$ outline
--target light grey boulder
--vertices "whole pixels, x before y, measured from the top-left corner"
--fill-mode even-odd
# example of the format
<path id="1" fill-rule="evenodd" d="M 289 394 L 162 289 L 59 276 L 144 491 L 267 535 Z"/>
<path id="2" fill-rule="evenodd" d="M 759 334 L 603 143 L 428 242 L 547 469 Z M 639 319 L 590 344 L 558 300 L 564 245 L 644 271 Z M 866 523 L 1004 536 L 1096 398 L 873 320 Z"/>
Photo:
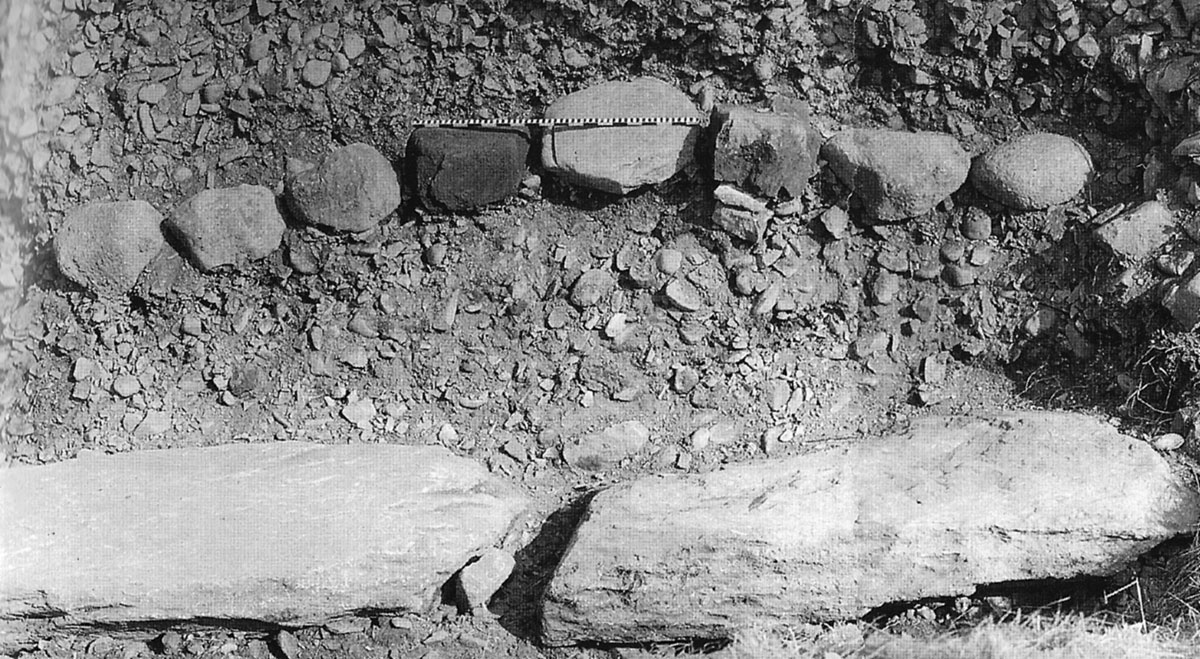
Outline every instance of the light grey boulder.
<path id="1" fill-rule="evenodd" d="M 420 611 L 439 602 L 441 587 L 473 557 L 504 539 L 525 507 L 526 498 L 491 477 L 485 467 L 441 448 L 376 444 L 324 445 L 296 442 L 143 451 L 0 470 L 0 640 L 22 623 L 35 624 L 48 615 L 57 630 L 93 625 L 131 626 L 211 620 L 252 621 L 293 626 L 320 625 L 341 615 L 363 611 Z"/>
<path id="2" fill-rule="evenodd" d="M 1153 448 L 1090 416 L 1058 412 L 1014 412 L 983 418 L 927 418 L 892 436 L 786 459 L 735 466 L 701 475 L 656 475 L 621 484 L 599 493 L 591 502 L 548 586 L 543 608 L 544 641 L 554 646 L 582 642 L 621 643 L 728 637 L 747 626 L 852 619 L 886 603 L 973 594 L 979 585 L 1021 580 L 1110 575 L 1163 540 L 1195 530 L 1200 510 L 1197 498 Z"/>
<path id="3" fill-rule="evenodd" d="M 354 143 L 334 150 L 328 154 L 315 166 L 293 174 L 287 179 L 286 196 L 290 207 L 302 222 L 335 231 L 363 232 L 374 228 L 402 202 L 399 181 L 391 163 L 375 147 L 362 143 Z"/>
<path id="4" fill-rule="evenodd" d="M 974 159 L 970 173 L 970 181 L 984 195 L 1006 206 L 1019 210 L 1038 210 L 1064 203 L 1079 193 L 1091 178 L 1093 171 L 1093 163 L 1087 151 L 1079 142 L 1066 136 L 1048 133 L 1033 133 L 1014 138 Z"/>
<path id="5" fill-rule="evenodd" d="M 54 251 L 59 269 L 67 278 L 101 297 L 115 297 L 126 293 L 133 288 L 141 274 L 166 243 L 160 227 L 163 217 L 149 203 L 142 201 L 122 201 L 118 202 L 95 202 L 73 209 L 67 213 L 54 239 Z"/>
<path id="6" fill-rule="evenodd" d="M 232 265 L 268 256 L 280 246 L 286 225 L 278 209 L 275 196 L 269 189 L 261 186 L 241 185 L 234 187 L 201 191 L 186 200 L 172 212 L 166 224 L 179 238 L 192 260 L 203 270 L 208 271 L 224 265 Z"/>
<path id="7" fill-rule="evenodd" d="M 1174 214 L 1163 202 L 1152 200 L 1141 204 L 1118 215 L 1093 231 L 1096 238 L 1124 263 L 1133 264 L 1147 260 L 1157 252 L 1178 230 Z"/>
<path id="8" fill-rule="evenodd" d="M 570 182 L 614 194 L 624 194 L 641 187 L 665 181 L 694 162 L 694 145 L 702 129 L 697 125 L 648 125 L 642 126 L 582 127 L 558 126 L 548 128 L 543 136 L 542 161 L 546 169 Z M 547 108 L 544 115 L 546 119 L 589 119 L 661 117 L 701 118 L 700 113 L 684 93 L 666 82 L 643 76 L 628 82 L 612 81 L 593 86 L 558 99 Z"/>
<path id="9" fill-rule="evenodd" d="M 852 201 L 861 207 L 869 218 L 885 221 L 897 221 L 924 214 L 961 187 L 967 177 L 971 162 L 969 157 L 955 138 L 947 134 L 930 132 L 910 132 L 879 129 L 848 129 L 836 134 L 823 145 L 820 152 L 838 178 L 853 191 Z"/>

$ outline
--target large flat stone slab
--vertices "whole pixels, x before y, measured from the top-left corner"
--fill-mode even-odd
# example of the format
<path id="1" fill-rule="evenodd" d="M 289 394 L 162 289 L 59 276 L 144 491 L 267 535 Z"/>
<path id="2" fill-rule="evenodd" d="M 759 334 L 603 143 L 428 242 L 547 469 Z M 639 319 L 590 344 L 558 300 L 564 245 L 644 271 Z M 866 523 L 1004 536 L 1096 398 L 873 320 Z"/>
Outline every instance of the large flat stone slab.
<path id="1" fill-rule="evenodd" d="M 26 617 L 49 617 L 61 625 L 154 623 L 164 621 L 259 621 L 295 626 L 319 624 L 349 612 L 369 610 L 419 610 L 436 601 L 441 586 L 460 568 L 506 535 L 527 503 L 524 497 L 490 476 L 484 467 L 441 448 L 365 444 L 331 446 L 294 442 L 147 451 L 76 459 L 51 465 L 0 470 L 0 628 Z"/>
<path id="2" fill-rule="evenodd" d="M 979 419 L 927 419 L 897 435 L 783 460 L 739 466 L 703 475 L 647 477 L 603 491 L 594 498 L 546 592 L 543 626 L 546 643 L 559 645 L 582 641 L 635 642 L 724 637 L 753 624 L 850 619 L 888 602 L 971 594 L 978 585 L 1018 580 L 1110 574 L 1162 540 L 1193 530 L 1199 514 L 1195 495 L 1174 476 L 1168 464 L 1145 443 L 1123 435 L 1104 422 L 1070 413 L 1024 412 Z"/>

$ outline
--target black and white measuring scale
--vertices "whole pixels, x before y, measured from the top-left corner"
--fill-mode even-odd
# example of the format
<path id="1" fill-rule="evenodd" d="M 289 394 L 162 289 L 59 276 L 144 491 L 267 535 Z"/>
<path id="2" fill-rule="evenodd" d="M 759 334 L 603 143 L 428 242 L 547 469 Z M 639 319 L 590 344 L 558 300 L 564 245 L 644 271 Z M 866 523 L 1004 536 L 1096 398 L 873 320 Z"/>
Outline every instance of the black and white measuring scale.
<path id="1" fill-rule="evenodd" d="M 578 118 L 510 120 L 460 119 L 451 120 L 433 119 L 415 121 L 413 126 L 428 128 L 527 128 L 531 127 L 546 128 L 564 127 L 577 128 L 610 127 L 626 127 L 660 125 L 705 126 L 708 122 L 707 118 L 693 117 L 621 117 L 617 118 Z"/>

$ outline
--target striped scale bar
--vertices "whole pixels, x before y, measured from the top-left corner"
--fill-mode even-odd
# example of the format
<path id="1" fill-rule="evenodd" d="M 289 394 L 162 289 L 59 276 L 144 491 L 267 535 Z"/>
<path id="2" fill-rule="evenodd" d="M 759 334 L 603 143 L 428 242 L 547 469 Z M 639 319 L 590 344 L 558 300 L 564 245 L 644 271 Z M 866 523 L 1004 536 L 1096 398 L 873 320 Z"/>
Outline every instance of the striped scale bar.
<path id="1" fill-rule="evenodd" d="M 620 117 L 618 118 L 576 118 L 554 119 L 502 120 L 469 119 L 457 120 L 421 120 L 414 122 L 417 127 L 464 128 L 514 128 L 531 127 L 552 128 L 561 126 L 579 128 L 604 127 L 621 127 L 659 125 L 686 125 L 703 126 L 707 124 L 707 118 L 691 117 Z"/>

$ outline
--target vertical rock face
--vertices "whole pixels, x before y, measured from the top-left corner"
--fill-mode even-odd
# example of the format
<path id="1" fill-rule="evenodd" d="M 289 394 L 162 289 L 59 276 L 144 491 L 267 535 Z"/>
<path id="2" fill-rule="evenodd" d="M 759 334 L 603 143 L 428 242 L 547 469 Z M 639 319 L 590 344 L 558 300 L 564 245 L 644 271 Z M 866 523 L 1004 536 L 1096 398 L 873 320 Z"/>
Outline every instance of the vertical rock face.
<path id="1" fill-rule="evenodd" d="M 874 129 L 849 129 L 834 135 L 821 149 L 821 153 L 836 175 L 852 190 L 857 201 L 870 218 L 886 221 L 904 220 L 927 212 L 959 188 L 966 180 L 972 162 L 957 140 L 947 134 L 928 132 L 910 132 Z"/>
<path id="2" fill-rule="evenodd" d="M 571 182 L 616 194 L 624 194 L 642 186 L 659 183 L 666 180 L 693 162 L 695 141 L 701 130 L 700 126 L 650 125 L 625 127 L 582 127 L 558 126 L 547 129 L 543 139 L 542 160 L 545 167 Z M 587 119 L 665 117 L 701 118 L 699 112 L 684 93 L 660 80 L 644 77 L 628 82 L 607 82 L 566 96 L 549 105 L 544 115 L 546 119 Z"/>
<path id="3" fill-rule="evenodd" d="M 715 181 L 728 182 L 757 191 L 769 197 L 777 197 L 783 189 L 793 198 L 799 197 L 816 169 L 816 161 L 820 146 L 818 135 L 810 129 L 806 106 L 794 114 L 757 111 L 751 108 L 738 106 L 723 106 L 716 111 L 715 120 L 718 125 L 713 164 Z"/>
<path id="4" fill-rule="evenodd" d="M 415 175 L 417 196 L 426 207 L 439 207 L 454 211 L 468 210 L 501 201 L 515 194 L 526 173 L 526 163 L 530 149 L 528 132 L 521 130 L 475 130 L 440 128 L 423 128 L 412 132 L 407 149 L 407 157 Z"/>
<path id="5" fill-rule="evenodd" d="M 258 259 L 269 255 L 281 244 L 285 223 L 277 207 L 274 193 L 262 186 L 241 185 L 235 187 L 201 191 L 184 202 L 173 212 L 168 224 L 181 239 L 194 262 L 205 271 L 224 265 L 232 265 L 248 259 Z"/>
<path id="6" fill-rule="evenodd" d="M 165 243 L 160 227 L 163 218 L 151 205 L 143 201 L 124 201 L 91 203 L 68 212 L 54 240 L 55 255 L 59 269 L 67 278 L 100 296 L 111 297 L 127 293 L 135 284 L 139 276 Z"/>
<path id="7" fill-rule="evenodd" d="M 290 177 L 287 183 L 287 195 L 290 207 L 304 222 L 335 231 L 361 232 L 374 228 L 401 204 L 401 191 L 395 171 L 389 161 L 374 147 L 361 143 L 354 143 L 337 149 L 327 155 L 314 167 Z"/>
<path id="8" fill-rule="evenodd" d="M 1193 530 L 1200 514 L 1195 494 L 1183 486 L 1155 450 L 1095 419 L 1070 413 L 1030 412 L 998 415 L 987 419 L 926 419 L 899 435 L 779 461 L 745 465 L 698 476 L 654 476 L 614 487 L 595 496 L 547 590 L 543 624 L 545 641 L 557 645 L 583 641 L 626 642 L 727 636 L 752 622 L 847 619 L 889 602 L 972 593 L 978 584 L 1110 573 L 1163 540 Z"/>
<path id="9" fill-rule="evenodd" d="M 353 611 L 421 609 L 435 600 L 442 585 L 471 558 L 504 537 L 525 505 L 525 499 L 491 478 L 484 467 L 439 448 L 386 445 L 323 445 L 284 442 L 151 451 L 78 459 L 45 466 L 0 470 L 0 638 L 20 619 L 45 616 L 64 626 L 198 620 L 250 620 L 310 626 Z"/>

